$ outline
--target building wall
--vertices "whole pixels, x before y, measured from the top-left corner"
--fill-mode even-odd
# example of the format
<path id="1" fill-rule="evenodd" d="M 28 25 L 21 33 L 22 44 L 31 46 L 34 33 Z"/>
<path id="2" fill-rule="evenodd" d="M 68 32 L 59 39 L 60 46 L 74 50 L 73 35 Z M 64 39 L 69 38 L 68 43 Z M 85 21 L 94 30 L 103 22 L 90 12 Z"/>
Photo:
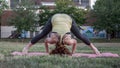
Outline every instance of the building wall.
<path id="1" fill-rule="evenodd" d="M 13 16 L 11 15 L 15 15 L 14 14 L 12 10 L 6 10 L 2 13 L 1 20 L 1 25 L 4 26 L 8 26 L 12 24 L 8 23 L 9 22 L 9 18 Z"/>
<path id="2" fill-rule="evenodd" d="M 16 27 L 15 29 L 14 26 L 1 26 L 1 33 L 0 31 L 1 35 L 1 38 L 7 38 L 11 35 L 13 31 L 16 31 Z M 24 31 L 23 29 L 23 32 L 22 32 L 20 37 L 18 38 L 23 38 L 21 37 L 27 38 L 31 38 L 35 36 L 41 32 L 43 30 L 39 30 L 43 27 L 38 27 L 36 32 Z"/>
<path id="3" fill-rule="evenodd" d="M 15 26 L 1 26 L 1 38 L 7 38 L 11 35 L 11 31 L 17 30 L 13 27 Z"/>

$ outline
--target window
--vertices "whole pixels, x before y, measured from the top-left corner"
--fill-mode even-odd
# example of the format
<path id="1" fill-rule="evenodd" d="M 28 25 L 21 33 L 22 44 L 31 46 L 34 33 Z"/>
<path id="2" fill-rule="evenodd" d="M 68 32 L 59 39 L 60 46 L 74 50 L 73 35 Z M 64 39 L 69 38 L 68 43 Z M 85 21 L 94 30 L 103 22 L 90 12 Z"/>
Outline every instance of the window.
<path id="1" fill-rule="evenodd" d="M 89 3 L 89 0 L 81 0 L 81 3 Z"/>
<path id="2" fill-rule="evenodd" d="M 89 0 L 81 0 L 81 5 L 84 6 L 88 6 L 89 4 Z"/>
<path id="3" fill-rule="evenodd" d="M 15 8 L 19 2 L 19 0 L 10 0 L 10 6 L 11 8 Z"/>
<path id="4" fill-rule="evenodd" d="M 73 2 L 79 2 L 79 0 L 73 0 Z"/>

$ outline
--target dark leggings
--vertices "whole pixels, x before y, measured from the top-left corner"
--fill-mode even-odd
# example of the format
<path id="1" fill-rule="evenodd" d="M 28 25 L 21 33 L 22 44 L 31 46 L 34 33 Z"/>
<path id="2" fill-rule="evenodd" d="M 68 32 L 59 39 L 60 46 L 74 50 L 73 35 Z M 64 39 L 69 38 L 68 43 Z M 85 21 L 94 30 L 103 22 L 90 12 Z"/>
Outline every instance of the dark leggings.
<path id="1" fill-rule="evenodd" d="M 86 37 L 80 33 L 79 29 L 75 21 L 73 20 L 72 24 L 71 31 L 77 38 L 83 41 L 86 45 L 90 45 L 90 40 Z"/>
<path id="2" fill-rule="evenodd" d="M 50 34 L 49 33 L 52 29 L 51 19 L 49 19 L 45 25 L 41 33 L 36 36 L 33 38 L 32 37 L 31 43 L 34 44 L 44 37 L 48 35 L 46 34 Z"/>
<path id="3" fill-rule="evenodd" d="M 44 27 L 43 31 L 32 39 L 31 42 L 33 44 L 34 44 L 44 37 L 48 34 L 49 34 L 49 33 L 52 29 L 51 19 L 50 18 Z M 80 33 L 79 28 L 78 29 L 77 25 L 73 19 L 71 30 L 71 31 L 78 39 L 82 40 L 85 44 L 90 45 L 90 40 L 86 37 Z"/>

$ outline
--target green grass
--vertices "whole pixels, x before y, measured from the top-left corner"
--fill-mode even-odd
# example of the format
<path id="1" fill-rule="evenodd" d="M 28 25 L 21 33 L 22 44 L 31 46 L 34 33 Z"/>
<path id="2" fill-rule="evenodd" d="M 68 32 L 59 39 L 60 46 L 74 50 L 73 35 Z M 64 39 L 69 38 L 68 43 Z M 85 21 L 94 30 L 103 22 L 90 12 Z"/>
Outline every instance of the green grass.
<path id="1" fill-rule="evenodd" d="M 56 56 L 51 55 L 53 56 L 35 56 L 31 57 L 27 56 L 12 56 L 10 53 L 14 51 L 21 51 L 22 49 L 27 43 L 19 42 L 0 42 L 0 68 L 119 68 L 120 66 L 120 58 L 104 58 L 106 57 L 98 58 L 90 58 L 78 57 L 80 58 L 75 57 L 71 57 L 65 56 L 63 57 L 55 55 Z M 120 55 L 120 43 L 94 43 L 97 48 L 102 52 L 109 52 L 116 53 Z M 85 53 L 92 53 L 92 50 L 87 46 L 82 43 L 78 43 L 77 45 L 77 49 L 76 52 Z M 39 43 L 35 44 L 32 48 L 30 48 L 29 52 L 34 52 L 32 51 L 41 52 L 45 52 L 45 48 L 43 43 Z M 50 46 L 50 49 L 53 49 L 54 47 L 55 46 Z M 71 47 L 67 47 L 70 49 L 71 49 Z"/>
<path id="2" fill-rule="evenodd" d="M 94 42 L 98 43 L 96 42 L 101 43 L 105 43 L 103 42 L 108 43 L 112 43 L 110 42 L 115 43 L 120 43 L 120 38 L 115 38 L 110 40 L 102 38 L 101 39 L 99 38 L 97 39 L 89 39 L 93 42 Z M 0 39 L 0 41 L 15 42 L 29 42 L 31 39 L 30 38 L 28 39 L 29 38 L 25 39 L 11 39 L 7 38 L 4 38 Z M 45 40 L 43 39 L 38 42 L 43 42 Z M 81 42 L 82 41 L 77 39 L 77 40 L 80 44 Z"/>

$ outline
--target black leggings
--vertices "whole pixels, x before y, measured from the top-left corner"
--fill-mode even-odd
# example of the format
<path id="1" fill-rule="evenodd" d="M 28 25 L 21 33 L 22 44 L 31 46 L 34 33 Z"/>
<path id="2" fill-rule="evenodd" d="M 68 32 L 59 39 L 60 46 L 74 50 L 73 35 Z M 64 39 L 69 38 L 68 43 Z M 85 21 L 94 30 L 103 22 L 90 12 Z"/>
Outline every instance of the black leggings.
<path id="1" fill-rule="evenodd" d="M 48 35 L 46 34 L 50 34 L 49 33 L 52 29 L 51 19 L 49 19 L 45 25 L 41 33 L 36 36 L 32 38 L 31 43 L 34 44 L 44 37 Z"/>
<path id="2" fill-rule="evenodd" d="M 71 31 L 77 38 L 83 41 L 86 45 L 90 45 L 90 40 L 86 37 L 80 33 L 79 29 L 75 21 L 73 20 L 72 24 Z"/>
<path id="3" fill-rule="evenodd" d="M 44 37 L 48 34 L 50 34 L 48 33 L 52 30 L 52 26 L 51 19 L 49 19 L 47 23 L 46 23 L 42 32 L 36 36 L 31 40 L 31 43 L 34 44 Z M 71 31 L 78 39 L 82 40 L 85 44 L 90 45 L 90 40 L 86 37 L 80 33 L 79 28 L 78 28 L 76 23 L 73 19 L 71 30 Z"/>

